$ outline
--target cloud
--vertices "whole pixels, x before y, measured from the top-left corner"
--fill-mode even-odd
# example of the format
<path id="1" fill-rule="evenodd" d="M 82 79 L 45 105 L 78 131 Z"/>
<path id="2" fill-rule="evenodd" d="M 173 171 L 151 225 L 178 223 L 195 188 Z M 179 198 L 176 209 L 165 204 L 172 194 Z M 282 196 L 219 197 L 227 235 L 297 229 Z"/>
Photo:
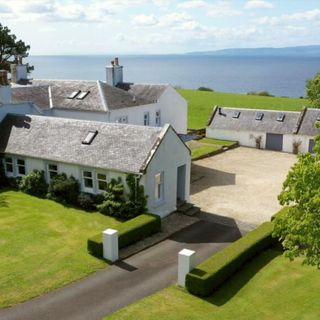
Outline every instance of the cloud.
<path id="1" fill-rule="evenodd" d="M 132 21 L 132 23 L 136 26 L 144 27 L 145 26 L 153 26 L 157 24 L 158 22 L 158 20 L 155 15 L 151 14 L 149 15 L 142 14 L 135 16 Z"/>
<path id="2" fill-rule="evenodd" d="M 271 2 L 262 0 L 251 0 L 246 2 L 245 7 L 247 9 L 270 9 L 274 8 L 274 6 Z"/>
<path id="3" fill-rule="evenodd" d="M 178 3 L 178 8 L 185 9 L 193 9 L 202 8 L 207 6 L 207 3 L 205 1 L 199 0 L 193 0 L 189 1 L 183 2 L 179 4 Z"/>

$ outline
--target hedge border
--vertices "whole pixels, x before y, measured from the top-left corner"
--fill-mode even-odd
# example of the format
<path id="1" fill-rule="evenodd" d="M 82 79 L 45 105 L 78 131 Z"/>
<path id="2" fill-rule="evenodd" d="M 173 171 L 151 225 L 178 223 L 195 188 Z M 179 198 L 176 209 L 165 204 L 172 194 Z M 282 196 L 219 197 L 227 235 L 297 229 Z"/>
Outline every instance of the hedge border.
<path id="1" fill-rule="evenodd" d="M 277 240 L 272 238 L 273 222 L 265 222 L 257 228 L 219 252 L 209 258 L 199 265 L 193 270 L 186 275 L 186 287 L 190 293 L 200 296 L 208 296 L 226 280 L 246 263 L 250 259 L 257 254 L 267 248 L 275 244 Z"/>
<path id="2" fill-rule="evenodd" d="M 143 214 L 136 217 L 123 223 L 116 228 L 119 233 L 119 249 L 123 248 L 145 238 L 150 236 L 155 233 L 161 231 L 161 220 L 160 216 L 148 213 L 147 214 Z M 103 258 L 103 252 L 102 233 L 96 235 L 92 237 L 87 240 L 87 249 L 89 253 L 98 258 Z"/>

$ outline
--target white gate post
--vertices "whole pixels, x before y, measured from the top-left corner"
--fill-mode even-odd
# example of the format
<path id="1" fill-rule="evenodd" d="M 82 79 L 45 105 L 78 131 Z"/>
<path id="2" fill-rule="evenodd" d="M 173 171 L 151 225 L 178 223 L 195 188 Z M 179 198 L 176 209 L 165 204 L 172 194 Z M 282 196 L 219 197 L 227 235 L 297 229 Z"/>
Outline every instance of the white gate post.
<path id="1" fill-rule="evenodd" d="M 185 280 L 187 273 L 189 273 L 195 266 L 195 251 L 187 249 L 182 249 L 178 254 L 178 285 L 185 287 Z"/>
<path id="2" fill-rule="evenodd" d="M 119 258 L 119 254 L 118 235 L 118 231 L 113 229 L 106 229 L 103 233 L 103 257 L 108 260 L 112 262 L 116 262 Z"/>

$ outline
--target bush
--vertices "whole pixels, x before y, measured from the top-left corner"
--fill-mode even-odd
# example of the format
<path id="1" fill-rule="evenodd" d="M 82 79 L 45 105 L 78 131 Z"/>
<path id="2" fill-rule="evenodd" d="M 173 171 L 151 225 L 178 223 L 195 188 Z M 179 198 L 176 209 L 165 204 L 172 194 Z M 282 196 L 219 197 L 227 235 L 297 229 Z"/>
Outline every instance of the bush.
<path id="1" fill-rule="evenodd" d="M 276 243 L 276 240 L 272 238 L 273 224 L 270 222 L 266 222 L 254 230 L 211 257 L 198 266 L 186 275 L 186 288 L 193 294 L 201 296 L 208 296 L 227 279 L 233 274 L 250 259 L 255 255 Z"/>
<path id="2" fill-rule="evenodd" d="M 36 196 L 42 198 L 46 197 L 46 195 L 48 191 L 48 184 L 46 183 L 44 171 L 34 170 L 32 172 L 27 175 L 23 176 L 19 184 L 19 188 L 21 191 L 31 195 Z"/>
<path id="3" fill-rule="evenodd" d="M 7 177 L 6 177 L 4 168 L 2 158 L 0 158 L 0 188 L 4 187 L 8 185 L 8 182 Z"/>
<path id="4" fill-rule="evenodd" d="M 8 177 L 7 180 L 7 185 L 11 188 L 16 190 L 20 190 L 19 189 L 20 182 L 22 178 L 20 177 Z"/>
<path id="5" fill-rule="evenodd" d="M 80 185 L 78 181 L 72 176 L 68 177 L 64 174 L 59 174 L 52 178 L 49 185 L 47 198 L 66 204 L 78 205 L 78 197 L 80 193 Z"/>
<path id="6" fill-rule="evenodd" d="M 119 232 L 119 248 L 123 248 L 151 235 L 161 230 L 161 219 L 159 216 L 151 214 L 143 214 L 120 225 L 117 229 Z M 89 253 L 96 257 L 101 258 L 103 257 L 103 253 L 102 234 L 95 235 L 97 236 L 89 238 L 87 242 L 87 246 Z"/>
<path id="7" fill-rule="evenodd" d="M 94 195 L 87 193 L 80 193 L 77 201 L 79 206 L 85 210 L 90 211 L 94 210 L 96 207 L 95 203 L 95 199 Z"/>
<path id="8" fill-rule="evenodd" d="M 251 91 L 246 94 L 248 95 L 252 95 L 261 96 L 274 97 L 274 95 L 271 95 L 268 91 L 264 90 L 262 91 L 257 92 L 255 91 Z"/>
<path id="9" fill-rule="evenodd" d="M 214 90 L 208 87 L 204 87 L 202 86 L 197 89 L 197 90 L 201 91 L 205 91 L 214 92 Z"/>

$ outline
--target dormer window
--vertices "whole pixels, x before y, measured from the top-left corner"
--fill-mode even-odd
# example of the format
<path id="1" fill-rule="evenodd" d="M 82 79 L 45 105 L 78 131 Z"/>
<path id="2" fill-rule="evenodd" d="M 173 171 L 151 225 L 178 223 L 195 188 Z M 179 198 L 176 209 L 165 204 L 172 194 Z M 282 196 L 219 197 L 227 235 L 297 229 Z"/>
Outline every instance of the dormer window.
<path id="1" fill-rule="evenodd" d="M 96 131 L 89 131 L 86 137 L 82 142 L 82 144 L 89 145 L 90 145 L 98 133 L 97 129 Z"/>
<path id="2" fill-rule="evenodd" d="M 79 90 L 77 91 L 75 91 L 71 93 L 68 97 L 68 99 L 73 99 L 82 91 Z"/>
<path id="3" fill-rule="evenodd" d="M 80 93 L 80 94 L 76 96 L 77 101 L 78 100 L 82 100 L 91 92 L 89 91 L 83 91 L 81 92 Z"/>
<path id="4" fill-rule="evenodd" d="M 285 117 L 285 113 L 278 113 L 276 121 L 277 120 L 279 122 L 283 122 Z"/>

